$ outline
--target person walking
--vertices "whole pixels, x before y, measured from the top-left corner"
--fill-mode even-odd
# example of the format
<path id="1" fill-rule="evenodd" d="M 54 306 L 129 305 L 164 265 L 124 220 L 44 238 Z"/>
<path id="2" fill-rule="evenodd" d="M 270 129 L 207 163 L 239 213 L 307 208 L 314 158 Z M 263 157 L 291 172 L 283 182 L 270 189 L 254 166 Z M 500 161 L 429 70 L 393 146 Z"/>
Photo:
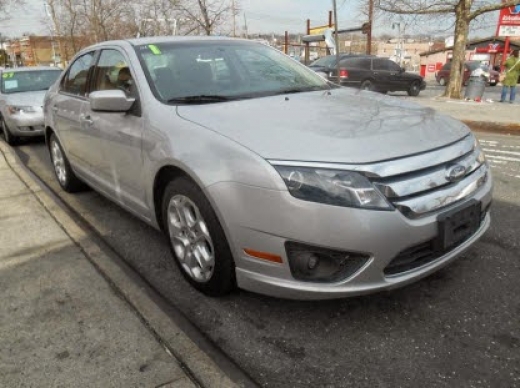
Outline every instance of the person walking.
<path id="1" fill-rule="evenodd" d="M 513 50 L 511 55 L 506 61 L 504 65 L 506 70 L 505 73 L 505 78 L 502 82 L 502 89 L 500 102 L 505 102 L 508 91 L 509 93 L 509 102 L 512 103 L 514 102 L 516 94 L 516 87 L 520 74 L 520 67 L 519 50 Z"/>

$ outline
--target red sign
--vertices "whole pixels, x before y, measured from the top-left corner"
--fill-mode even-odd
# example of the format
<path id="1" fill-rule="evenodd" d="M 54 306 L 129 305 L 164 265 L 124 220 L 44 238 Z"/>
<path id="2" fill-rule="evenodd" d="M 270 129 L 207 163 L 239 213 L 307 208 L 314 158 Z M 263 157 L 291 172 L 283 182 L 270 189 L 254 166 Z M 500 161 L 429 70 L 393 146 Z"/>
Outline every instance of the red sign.
<path id="1" fill-rule="evenodd" d="M 435 72 L 435 64 L 428 64 L 427 71 L 430 72 Z"/>
<path id="2" fill-rule="evenodd" d="M 506 26 L 504 25 L 515 26 L 520 25 L 520 5 L 515 5 L 517 6 L 512 6 L 501 9 L 500 12 L 498 24 L 500 26 Z"/>

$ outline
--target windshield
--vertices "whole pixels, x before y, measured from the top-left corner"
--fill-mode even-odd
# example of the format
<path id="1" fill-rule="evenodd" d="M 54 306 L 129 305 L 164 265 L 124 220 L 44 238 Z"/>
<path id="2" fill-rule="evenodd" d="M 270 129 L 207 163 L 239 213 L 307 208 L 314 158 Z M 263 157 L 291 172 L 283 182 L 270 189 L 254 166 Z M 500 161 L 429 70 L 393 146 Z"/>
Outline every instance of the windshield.
<path id="1" fill-rule="evenodd" d="M 2 73 L 1 86 L 1 90 L 3 94 L 7 94 L 23 92 L 40 91 L 49 89 L 59 76 L 61 74 L 61 70 L 35 70 L 33 71 L 5 71 Z"/>
<path id="2" fill-rule="evenodd" d="M 135 47 L 156 98 L 164 102 L 179 103 L 198 103 L 219 102 L 237 99 L 259 97 L 287 93 L 295 93 L 316 90 L 327 90 L 331 87 L 323 78 L 299 64 L 289 57 L 274 49 L 262 44 L 238 41 L 208 41 L 204 42 L 173 42 L 144 45 Z"/>

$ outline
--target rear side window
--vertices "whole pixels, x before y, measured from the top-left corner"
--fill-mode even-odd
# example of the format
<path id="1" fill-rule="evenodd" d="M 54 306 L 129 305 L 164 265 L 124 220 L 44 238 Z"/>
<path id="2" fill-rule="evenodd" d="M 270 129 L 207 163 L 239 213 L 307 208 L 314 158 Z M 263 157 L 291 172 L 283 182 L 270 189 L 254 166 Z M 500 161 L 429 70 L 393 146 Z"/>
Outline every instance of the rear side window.
<path id="1" fill-rule="evenodd" d="M 366 70 L 370 69 L 370 60 L 365 58 L 348 58 L 340 62 L 340 65 L 346 67 L 351 68 L 362 69 L 366 69 Z"/>
<path id="2" fill-rule="evenodd" d="M 391 61 L 385 59 L 375 58 L 373 61 L 373 70 L 386 71 L 394 70 L 393 68 L 391 69 L 389 65 L 389 61 L 390 63 Z"/>
<path id="3" fill-rule="evenodd" d="M 86 92 L 87 79 L 89 70 L 93 63 L 94 56 L 94 52 L 90 52 L 81 56 L 75 60 L 68 70 L 62 81 L 61 86 L 61 91 L 71 94 L 81 96 L 85 96 Z"/>

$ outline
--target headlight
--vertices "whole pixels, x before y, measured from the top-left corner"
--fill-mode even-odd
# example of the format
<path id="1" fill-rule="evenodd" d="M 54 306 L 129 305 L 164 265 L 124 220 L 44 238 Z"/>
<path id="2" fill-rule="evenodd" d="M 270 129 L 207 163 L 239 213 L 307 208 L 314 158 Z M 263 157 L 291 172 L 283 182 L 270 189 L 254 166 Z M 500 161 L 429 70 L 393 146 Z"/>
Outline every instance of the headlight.
<path id="1" fill-rule="evenodd" d="M 338 206 L 360 208 L 387 210 L 393 209 L 382 194 L 374 187 L 368 179 L 359 173 L 348 171 L 315 169 L 303 167 L 279 166 L 274 166 L 284 180 L 291 195 L 302 200 L 315 202 Z"/>
<path id="2" fill-rule="evenodd" d="M 35 112 L 37 111 L 37 107 L 31 106 L 14 106 L 10 105 L 6 107 L 8 111 L 11 115 L 21 113 L 30 113 Z"/>

